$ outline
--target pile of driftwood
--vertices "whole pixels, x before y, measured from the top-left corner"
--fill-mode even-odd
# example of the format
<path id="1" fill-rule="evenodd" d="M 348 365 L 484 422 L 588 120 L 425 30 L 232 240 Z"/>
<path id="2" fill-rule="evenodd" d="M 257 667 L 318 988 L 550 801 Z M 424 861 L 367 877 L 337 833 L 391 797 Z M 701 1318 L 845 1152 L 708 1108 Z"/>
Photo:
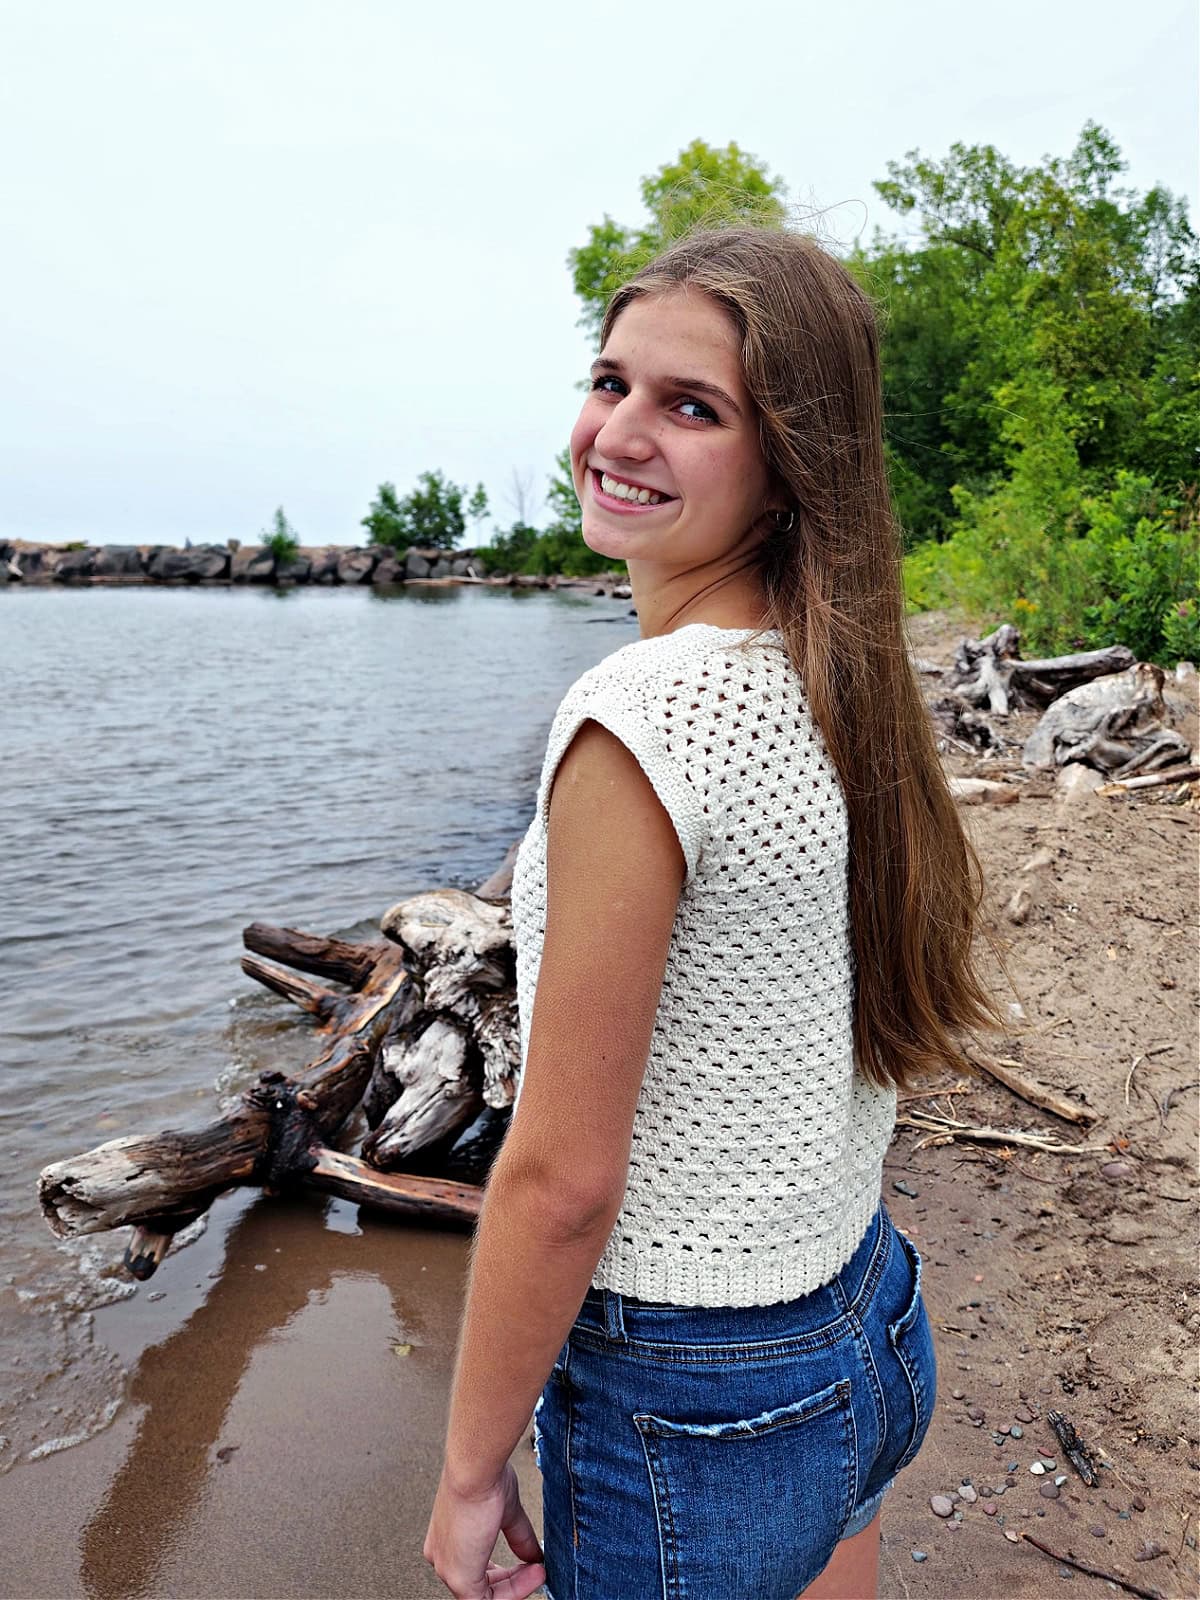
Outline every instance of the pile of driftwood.
<path id="1" fill-rule="evenodd" d="M 265 1071 L 248 1091 L 222 1105 L 217 1119 L 197 1129 L 121 1138 L 43 1170 L 39 1182 L 40 1203 L 50 1229 L 60 1237 L 131 1226 L 125 1263 L 136 1278 L 151 1276 L 177 1232 L 205 1212 L 219 1194 L 237 1185 L 258 1185 L 270 1192 L 304 1184 L 408 1219 L 471 1228 L 480 1210 L 484 1184 L 508 1126 L 520 1062 L 509 888 L 514 852 L 474 894 L 448 888 L 419 894 L 393 907 L 382 919 L 383 940 L 358 945 L 257 923 L 244 930 L 243 971 L 308 1014 L 318 1044 L 310 1065 L 292 1077 Z M 1183 739 L 1167 727 L 1161 668 L 1137 664 L 1123 647 L 1048 660 L 1020 661 L 1016 630 L 1004 627 L 985 640 L 964 640 L 930 707 L 948 743 L 971 750 L 1001 751 L 1011 743 L 1002 728 L 1010 711 L 1031 707 L 1044 713 L 1024 746 L 1024 764 L 1068 767 L 1083 762 L 1130 783 L 1198 777 Z M 966 1125 L 927 1106 L 900 1118 L 935 1143 L 965 1136 L 1065 1153 L 1086 1147 Z M 968 1049 L 970 1062 L 1030 1103 L 1068 1122 L 1086 1125 L 1092 1114 L 1024 1077 L 1016 1062 L 994 1061 Z M 356 1156 L 337 1147 L 360 1106 L 370 1130 Z"/>
<path id="2" fill-rule="evenodd" d="M 919 670 L 943 681 L 928 703 L 944 738 L 960 748 L 1004 754 L 1019 749 L 1020 764 L 1028 768 L 1089 767 L 1124 787 L 1194 780 L 1200 773 L 1192 764 L 1192 748 L 1172 727 L 1163 692 L 1166 675 L 1159 666 L 1139 662 L 1121 645 L 1052 658 L 1021 660 L 1020 634 L 1006 624 L 984 639 L 962 639 L 949 672 L 920 661 Z M 1037 724 L 1021 742 L 1006 729 L 1011 712 L 1041 711 Z"/>
<path id="3" fill-rule="evenodd" d="M 120 1138 L 43 1170 L 38 1183 L 42 1212 L 52 1232 L 61 1237 L 132 1226 L 124 1264 L 137 1279 L 154 1273 L 176 1233 L 203 1214 L 220 1194 L 236 1185 L 257 1185 L 270 1192 L 302 1184 L 415 1221 L 471 1227 L 479 1213 L 484 1182 L 508 1126 L 519 1064 L 514 952 L 509 904 L 510 859 L 474 894 L 450 888 L 419 894 L 393 907 L 382 920 L 383 941 L 356 944 L 257 923 L 244 930 L 243 971 L 311 1016 L 317 1047 L 310 1065 L 294 1076 L 264 1071 L 250 1089 L 221 1106 L 217 1119 L 196 1129 Z M 337 1148 L 338 1135 L 361 1104 L 371 1130 L 357 1157 Z"/>

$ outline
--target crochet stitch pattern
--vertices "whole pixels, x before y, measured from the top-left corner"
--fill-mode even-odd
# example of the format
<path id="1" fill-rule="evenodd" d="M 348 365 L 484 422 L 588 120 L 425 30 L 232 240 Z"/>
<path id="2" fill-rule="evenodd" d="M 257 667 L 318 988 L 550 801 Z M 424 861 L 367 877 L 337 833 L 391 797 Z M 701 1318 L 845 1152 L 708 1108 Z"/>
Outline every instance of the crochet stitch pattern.
<path id="1" fill-rule="evenodd" d="M 591 1283 L 637 1298 L 683 1305 L 754 1305 L 795 1298 L 827 1283 L 854 1253 L 879 1202 L 883 1158 L 895 1123 L 896 1093 L 875 1087 L 855 1070 L 852 1035 L 853 961 L 847 892 L 848 826 L 841 786 L 780 635 L 696 623 L 621 647 L 583 674 L 564 695 L 552 723 L 537 793 L 536 811 L 515 858 L 512 888 L 522 1080 L 546 920 L 546 853 L 549 794 L 556 767 L 583 721 L 594 718 L 633 752 L 676 828 L 687 866 L 634 1122 L 626 1194 Z"/>

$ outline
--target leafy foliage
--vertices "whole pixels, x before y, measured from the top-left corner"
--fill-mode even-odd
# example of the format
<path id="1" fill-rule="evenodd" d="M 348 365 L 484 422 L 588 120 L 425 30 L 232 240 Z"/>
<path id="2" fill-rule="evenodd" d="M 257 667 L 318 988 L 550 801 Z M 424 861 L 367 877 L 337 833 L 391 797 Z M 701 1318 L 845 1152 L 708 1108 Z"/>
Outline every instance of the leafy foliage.
<path id="1" fill-rule="evenodd" d="M 295 530 L 287 520 L 282 505 L 276 509 L 269 530 L 264 530 L 262 536 L 264 548 L 270 551 L 277 563 L 290 561 L 294 558 L 299 547 L 299 541 Z"/>
<path id="2" fill-rule="evenodd" d="M 640 193 L 650 219 L 637 227 L 622 226 L 608 216 L 591 228 L 587 244 L 570 250 L 568 260 L 576 293 L 583 304 L 579 324 L 598 336 L 605 308 L 613 293 L 668 244 L 699 227 L 714 227 L 736 221 L 775 226 L 783 220 L 785 191 L 780 180 L 770 176 L 764 166 L 734 143 L 717 149 L 698 139 L 681 152 L 678 158 L 642 181 Z"/>
<path id="3" fill-rule="evenodd" d="M 402 551 L 414 547 L 450 550 L 458 547 L 470 522 L 477 522 L 487 515 L 488 501 L 482 483 L 473 490 L 449 481 L 441 470 L 420 473 L 415 489 L 401 498 L 391 482 L 382 483 L 361 525 L 369 530 L 372 543 L 390 546 Z"/>
<path id="4" fill-rule="evenodd" d="M 481 552 L 490 570 L 524 574 L 584 576 L 624 566 L 592 550 L 583 540 L 581 511 L 572 480 L 568 448 L 564 449 L 556 459 L 554 472 L 549 479 L 546 497 L 552 516 L 549 526 L 540 531 L 518 520 L 507 532 L 495 533 L 491 544 Z"/>
<path id="5" fill-rule="evenodd" d="M 1142 196 L 1118 184 L 1125 164 L 1108 133 L 1089 122 L 1070 156 L 1019 169 L 990 146 L 954 146 L 942 162 L 910 153 L 876 189 L 899 212 L 920 217 L 921 241 L 914 249 L 879 237 L 849 263 L 885 309 L 884 386 L 893 492 L 910 551 L 907 568 L 910 603 L 958 604 L 984 619 L 1017 621 L 1035 649 L 1063 649 L 1121 641 L 1147 659 L 1165 659 L 1195 627 L 1197 453 L 1200 445 L 1200 259 L 1183 202 L 1157 187 Z"/>

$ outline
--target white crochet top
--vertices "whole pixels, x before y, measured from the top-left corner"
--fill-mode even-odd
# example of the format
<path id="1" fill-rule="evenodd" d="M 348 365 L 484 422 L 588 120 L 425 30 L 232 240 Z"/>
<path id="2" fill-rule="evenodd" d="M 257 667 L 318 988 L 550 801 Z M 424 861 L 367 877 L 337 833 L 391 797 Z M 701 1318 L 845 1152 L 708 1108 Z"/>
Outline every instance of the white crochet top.
<path id="1" fill-rule="evenodd" d="M 644 769 L 677 831 L 687 866 L 635 1118 L 625 1195 L 591 1283 L 640 1299 L 678 1304 L 751 1305 L 795 1298 L 827 1282 L 852 1256 L 880 1200 L 882 1160 L 895 1123 L 895 1092 L 874 1087 L 855 1070 L 852 1040 L 853 964 L 847 893 L 848 827 L 840 784 L 779 634 L 696 623 L 621 647 L 582 675 L 565 694 L 552 723 L 532 821 L 515 858 L 512 893 L 523 1077 L 545 925 L 547 814 L 552 775 L 581 723 L 594 718 L 621 739 Z"/>

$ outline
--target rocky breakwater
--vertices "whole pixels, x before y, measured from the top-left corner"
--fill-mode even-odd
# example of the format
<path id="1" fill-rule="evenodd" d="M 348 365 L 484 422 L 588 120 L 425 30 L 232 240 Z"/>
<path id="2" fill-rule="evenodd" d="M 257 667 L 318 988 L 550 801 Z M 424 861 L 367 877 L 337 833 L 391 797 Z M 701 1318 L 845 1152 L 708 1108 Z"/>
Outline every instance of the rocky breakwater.
<path id="1" fill-rule="evenodd" d="M 472 583 L 506 587 L 581 587 L 618 598 L 628 598 L 630 592 L 617 573 L 577 579 L 488 571 L 487 550 L 394 549 L 382 546 L 354 547 L 301 547 L 289 558 L 279 558 L 269 547 L 241 546 L 237 540 L 179 548 L 159 545 L 95 546 L 0 540 L 0 585 L 258 584 L 284 586 L 299 584 L 384 586 L 409 583 Z"/>

